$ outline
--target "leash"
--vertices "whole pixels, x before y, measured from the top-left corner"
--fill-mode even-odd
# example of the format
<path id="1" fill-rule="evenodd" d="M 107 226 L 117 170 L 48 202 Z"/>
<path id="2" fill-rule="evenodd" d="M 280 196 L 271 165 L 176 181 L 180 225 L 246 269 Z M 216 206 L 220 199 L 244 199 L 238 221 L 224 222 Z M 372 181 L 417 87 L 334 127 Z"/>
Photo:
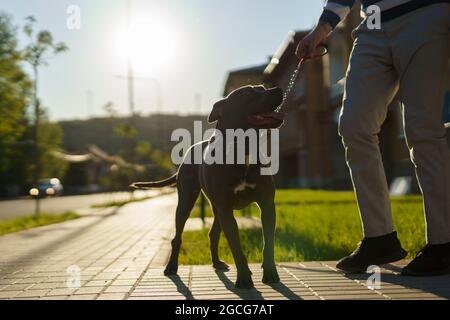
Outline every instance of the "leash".
<path id="1" fill-rule="evenodd" d="M 296 68 L 291 75 L 288 85 L 283 95 L 283 99 L 281 103 L 275 110 L 275 112 L 280 112 L 283 108 L 288 100 L 289 97 L 300 72 L 301 69 L 305 61 L 308 60 L 322 57 L 329 53 L 328 52 L 328 46 L 325 44 L 319 44 L 315 50 L 315 51 L 312 56 L 311 56 L 307 58 L 302 58 L 299 62 Z"/>

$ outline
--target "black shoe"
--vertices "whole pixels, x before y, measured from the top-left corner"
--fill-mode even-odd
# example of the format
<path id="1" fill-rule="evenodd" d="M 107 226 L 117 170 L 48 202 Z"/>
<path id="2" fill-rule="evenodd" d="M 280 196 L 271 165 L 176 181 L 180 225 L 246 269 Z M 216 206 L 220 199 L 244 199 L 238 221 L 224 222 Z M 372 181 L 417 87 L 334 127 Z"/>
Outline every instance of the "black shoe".
<path id="1" fill-rule="evenodd" d="M 358 245 L 357 249 L 350 255 L 342 259 L 337 263 L 336 267 L 341 270 L 347 273 L 359 273 L 366 272 L 368 267 L 372 265 L 381 265 L 401 260 L 407 256 L 407 252 L 401 247 L 401 243 L 397 237 L 397 232 L 394 232 L 383 236 L 372 238 L 364 238 Z"/>
<path id="2" fill-rule="evenodd" d="M 435 276 L 439 275 L 450 274 L 450 241 L 449 243 L 437 245 L 428 245 L 423 248 L 418 254 L 407 266 L 403 268 L 402 273 L 403 276 Z"/>

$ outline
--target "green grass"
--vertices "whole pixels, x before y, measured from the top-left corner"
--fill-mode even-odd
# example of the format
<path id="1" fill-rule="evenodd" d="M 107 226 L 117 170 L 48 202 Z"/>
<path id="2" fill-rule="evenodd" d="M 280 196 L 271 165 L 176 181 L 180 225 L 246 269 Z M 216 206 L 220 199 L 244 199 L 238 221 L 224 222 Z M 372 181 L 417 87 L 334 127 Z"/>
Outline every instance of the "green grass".
<path id="1" fill-rule="evenodd" d="M 16 232 L 33 228 L 46 225 L 62 222 L 79 218 L 79 216 L 72 212 L 67 212 L 60 215 L 41 214 L 38 216 L 33 215 L 0 221 L 0 236 L 10 233 Z"/>
<path id="2" fill-rule="evenodd" d="M 277 217 L 277 226 L 275 250 L 276 260 L 281 262 L 298 261 L 313 261 L 336 260 L 351 252 L 362 237 L 360 220 L 353 192 L 316 191 L 306 190 L 278 190 L 276 195 Z M 413 256 L 424 245 L 424 223 L 422 207 L 422 198 L 418 196 L 404 196 L 392 198 L 392 205 L 394 222 L 403 246 Z M 185 232 L 183 236 L 183 243 L 180 255 L 180 264 L 210 264 L 208 230 L 192 232 Z M 261 262 L 262 237 L 261 230 L 239 230 L 243 249 L 250 262 Z M 224 236 L 222 234 L 219 247 L 220 258 L 232 264 L 233 260 Z M 251 214 L 259 217 L 259 209 L 252 205 Z M 193 214 L 198 214 L 199 208 L 195 208 Z"/>
<path id="3" fill-rule="evenodd" d="M 253 214 L 254 216 L 257 212 L 259 216 L 259 213 L 258 208 L 256 204 L 253 204 L 248 207 L 242 210 L 236 210 L 234 213 L 235 216 L 248 216 Z M 201 208 L 200 210 L 201 205 L 200 196 L 197 200 L 195 205 L 190 215 L 190 218 L 194 218 L 201 217 Z M 208 200 L 205 200 L 205 217 L 213 217 L 212 209 L 211 208 L 209 204 Z"/>

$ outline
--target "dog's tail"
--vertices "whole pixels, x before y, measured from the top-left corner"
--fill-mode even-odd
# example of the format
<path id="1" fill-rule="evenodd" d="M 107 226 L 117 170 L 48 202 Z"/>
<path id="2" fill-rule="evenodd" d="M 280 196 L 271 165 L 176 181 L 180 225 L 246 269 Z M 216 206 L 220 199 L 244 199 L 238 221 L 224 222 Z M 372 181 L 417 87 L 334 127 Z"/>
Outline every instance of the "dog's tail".
<path id="1" fill-rule="evenodd" d="M 160 181 L 150 182 L 136 182 L 130 185 L 130 187 L 137 189 L 147 189 L 160 188 L 169 186 L 173 186 L 177 181 L 177 174 L 174 174 L 174 175 L 166 179 Z"/>

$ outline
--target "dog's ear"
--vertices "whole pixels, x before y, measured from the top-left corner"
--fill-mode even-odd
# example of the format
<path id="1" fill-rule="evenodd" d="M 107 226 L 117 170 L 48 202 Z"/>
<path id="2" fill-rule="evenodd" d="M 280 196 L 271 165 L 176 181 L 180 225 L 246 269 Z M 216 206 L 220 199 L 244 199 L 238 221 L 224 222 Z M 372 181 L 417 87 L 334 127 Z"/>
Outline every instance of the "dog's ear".
<path id="1" fill-rule="evenodd" d="M 208 122 L 211 123 L 213 123 L 217 121 L 221 118 L 226 99 L 222 99 L 214 104 L 213 108 L 208 118 Z"/>

